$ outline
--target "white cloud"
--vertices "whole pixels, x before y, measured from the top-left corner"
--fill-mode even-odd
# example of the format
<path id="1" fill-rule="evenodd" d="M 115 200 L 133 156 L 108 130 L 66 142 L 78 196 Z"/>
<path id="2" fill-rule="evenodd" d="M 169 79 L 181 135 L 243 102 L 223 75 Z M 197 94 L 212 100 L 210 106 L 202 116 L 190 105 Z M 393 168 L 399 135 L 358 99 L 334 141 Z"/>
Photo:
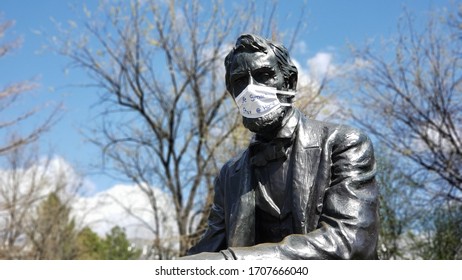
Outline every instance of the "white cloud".
<path id="1" fill-rule="evenodd" d="M 298 71 L 298 85 L 306 85 L 310 81 L 310 77 L 307 72 L 307 69 L 300 64 L 296 59 L 292 58 L 292 60 L 296 67 Z"/>
<path id="2" fill-rule="evenodd" d="M 325 78 L 329 78 L 333 76 L 337 67 L 333 63 L 333 54 L 326 52 L 318 52 L 312 57 L 306 60 L 306 62 L 304 65 L 300 64 L 297 60 L 293 59 L 293 61 L 297 68 L 299 73 L 298 76 L 298 84 L 299 88 L 307 87 L 315 90 L 318 88 Z"/>
<path id="3" fill-rule="evenodd" d="M 16 153 L 9 154 L 5 159 L 6 168 L 0 169 L 0 244 L 6 243 L 6 238 L 13 237 L 13 242 L 17 245 L 24 245 L 25 233 L 23 230 L 31 227 L 31 221 L 35 219 L 36 207 L 52 193 L 58 194 L 62 202 L 70 206 L 74 197 L 81 183 L 81 178 L 73 168 L 63 159 L 59 157 L 54 157 L 50 159 L 38 159 L 35 157 L 28 157 L 23 153 L 16 151 Z M 13 232 L 20 234 L 15 238 Z"/>
<path id="4" fill-rule="evenodd" d="M 327 76 L 328 77 L 334 74 L 334 72 L 336 68 L 332 63 L 333 59 L 333 55 L 331 53 L 323 52 L 318 52 L 314 57 L 310 58 L 307 60 L 307 64 L 309 71 L 309 72 L 312 77 L 312 79 L 320 80 Z"/>
<path id="5" fill-rule="evenodd" d="M 300 107 L 305 113 L 311 117 L 315 117 L 321 120 L 327 120 L 336 115 L 341 109 L 343 107 L 338 105 L 338 100 L 329 89 L 324 89 L 320 96 L 317 95 L 321 86 L 328 86 L 333 79 L 339 77 L 343 72 L 343 65 L 334 63 L 334 53 L 327 51 L 323 51 L 317 53 L 313 56 L 305 60 L 305 64 L 301 64 L 297 61 L 293 60 L 299 72 L 298 79 L 298 91 L 297 100 Z"/>
<path id="6" fill-rule="evenodd" d="M 330 80 L 333 78 L 339 77 L 358 69 L 364 68 L 369 66 L 371 64 L 369 62 L 361 59 L 355 59 L 354 61 L 347 63 L 335 63 L 334 59 L 335 57 L 334 53 L 330 51 L 320 51 L 313 56 L 307 59 L 305 65 L 300 65 L 298 62 L 294 61 L 296 65 L 299 70 L 299 83 L 301 80 L 302 85 L 313 84 L 319 84 L 322 80 L 326 78 Z"/>
<path id="7" fill-rule="evenodd" d="M 60 195 L 72 207 L 72 215 L 75 219 L 79 228 L 87 226 L 102 236 L 116 225 L 125 228 L 127 235 L 132 238 L 143 238 L 148 239 L 153 237 L 153 233 L 148 228 L 155 228 L 154 216 L 147 196 L 138 187 L 131 185 L 116 185 L 108 189 L 95 194 L 90 190 L 95 186 L 75 170 L 73 166 L 61 157 L 54 157 L 50 160 L 41 159 L 32 164 L 25 163 L 14 170 L 8 169 L 0 169 L 0 226 L 6 221 L 8 214 L 6 207 L 16 194 L 24 203 L 19 204 L 21 211 L 30 211 L 52 192 L 58 191 Z M 167 195 L 159 189 L 151 188 L 157 200 L 158 206 L 161 211 L 159 215 L 160 232 L 162 236 L 176 236 L 175 227 L 173 204 Z M 28 201 L 34 201 L 32 207 Z M 129 214 L 127 210 L 132 211 L 133 215 Z M 80 196 L 81 192 L 88 196 Z"/>
<path id="8" fill-rule="evenodd" d="M 293 61 L 298 70 L 298 90 L 308 89 L 307 92 L 317 92 L 324 79 L 329 78 L 333 75 L 333 71 L 336 67 L 332 64 L 333 56 L 332 54 L 324 52 L 318 52 L 315 56 L 308 59 L 304 65 L 300 64 L 297 60 L 293 59 Z"/>
<path id="9" fill-rule="evenodd" d="M 34 200 L 37 204 L 40 200 L 52 192 L 60 193 L 64 199 L 66 194 L 75 193 L 82 184 L 81 177 L 70 164 L 60 157 L 54 157 L 50 159 L 43 158 L 31 164 L 28 160 L 17 159 L 16 166 L 14 169 L 0 169 L 0 192 L 2 196 L 0 199 L 0 203 L 11 198 L 14 194 L 21 198 L 26 197 L 29 201 Z"/>
<path id="10" fill-rule="evenodd" d="M 150 203 L 146 194 L 138 187 L 131 185 L 115 185 L 113 187 L 89 197 L 81 197 L 77 199 L 74 205 L 74 214 L 82 225 L 88 225 L 96 232 L 102 236 L 115 226 L 123 227 L 130 238 L 139 238 L 148 239 L 154 237 L 155 224 L 154 213 L 150 207 Z M 162 236 L 171 236 L 176 235 L 174 230 L 173 205 L 167 195 L 158 189 L 152 188 L 158 204 L 160 219 L 160 231 Z"/>

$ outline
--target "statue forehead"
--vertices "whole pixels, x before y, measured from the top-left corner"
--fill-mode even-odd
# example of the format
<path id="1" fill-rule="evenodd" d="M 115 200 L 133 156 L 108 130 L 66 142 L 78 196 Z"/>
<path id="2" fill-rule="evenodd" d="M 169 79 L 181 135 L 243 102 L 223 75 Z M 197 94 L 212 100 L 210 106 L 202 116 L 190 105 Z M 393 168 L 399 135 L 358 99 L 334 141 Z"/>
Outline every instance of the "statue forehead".
<path id="1" fill-rule="evenodd" d="M 274 67 L 278 64 L 275 56 L 272 51 L 268 51 L 268 53 L 258 52 L 240 52 L 234 55 L 231 65 L 231 73 L 236 73 L 252 71 L 256 69 Z"/>

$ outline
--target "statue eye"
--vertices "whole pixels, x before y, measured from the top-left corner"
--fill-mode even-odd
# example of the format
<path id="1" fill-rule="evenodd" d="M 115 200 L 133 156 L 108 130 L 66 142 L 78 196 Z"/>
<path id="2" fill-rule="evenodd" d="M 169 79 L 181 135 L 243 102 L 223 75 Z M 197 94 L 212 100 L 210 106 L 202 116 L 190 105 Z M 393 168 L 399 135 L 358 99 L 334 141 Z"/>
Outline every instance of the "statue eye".
<path id="1" fill-rule="evenodd" d="M 240 77 L 236 79 L 235 78 L 235 83 L 241 84 L 242 83 L 246 82 L 248 80 L 247 77 Z"/>
<path id="2" fill-rule="evenodd" d="M 255 80 L 260 83 L 264 83 L 271 79 L 275 77 L 274 73 L 268 72 L 261 72 L 255 75 Z"/>
<path id="3" fill-rule="evenodd" d="M 247 83 L 248 81 L 248 77 L 246 76 L 237 76 L 232 78 L 232 83 L 236 85 L 242 85 L 243 83 Z"/>

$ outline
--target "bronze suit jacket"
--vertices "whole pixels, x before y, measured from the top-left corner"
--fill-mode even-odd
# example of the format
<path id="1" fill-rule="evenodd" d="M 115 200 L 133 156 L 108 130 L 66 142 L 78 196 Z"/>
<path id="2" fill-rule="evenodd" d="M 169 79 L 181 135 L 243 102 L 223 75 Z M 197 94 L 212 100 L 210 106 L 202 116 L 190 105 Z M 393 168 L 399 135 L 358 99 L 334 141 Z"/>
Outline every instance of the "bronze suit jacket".
<path id="1" fill-rule="evenodd" d="M 195 254 L 201 252 L 216 252 L 227 249 L 235 259 L 377 259 L 376 251 L 378 234 L 378 189 L 375 183 L 375 163 L 372 145 L 368 137 L 360 131 L 350 127 L 309 120 L 296 111 L 300 119 L 291 157 L 293 172 L 292 196 L 293 200 L 292 213 L 295 234 L 288 235 L 280 243 L 266 243 L 255 245 L 254 241 L 255 221 L 255 194 L 250 178 L 252 170 L 249 161 L 249 151 L 245 150 L 241 156 L 225 164 L 215 182 L 214 201 L 208 223 L 208 228 L 201 240 L 187 254 Z"/>

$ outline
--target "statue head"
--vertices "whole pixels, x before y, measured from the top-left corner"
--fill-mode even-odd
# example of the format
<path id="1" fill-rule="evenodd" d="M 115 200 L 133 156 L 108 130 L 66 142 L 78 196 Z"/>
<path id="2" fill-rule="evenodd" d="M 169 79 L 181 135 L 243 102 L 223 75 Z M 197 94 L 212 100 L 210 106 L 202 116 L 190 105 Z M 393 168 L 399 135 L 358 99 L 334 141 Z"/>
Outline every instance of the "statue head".
<path id="1" fill-rule="evenodd" d="M 251 83 L 262 86 L 270 87 L 285 91 L 295 91 L 297 85 L 298 73 L 297 69 L 291 60 L 287 49 L 282 45 L 251 34 L 244 34 L 238 38 L 234 47 L 226 57 L 225 62 L 226 73 L 225 75 L 226 87 L 229 93 L 235 98 Z M 281 107 L 270 114 L 256 118 L 251 118 L 243 117 L 243 122 L 245 127 L 254 132 L 262 134 L 269 133 L 280 127 L 284 117 L 291 109 L 291 107 Z M 292 98 L 286 96 L 278 95 L 277 97 L 281 102 L 290 103 Z"/>

